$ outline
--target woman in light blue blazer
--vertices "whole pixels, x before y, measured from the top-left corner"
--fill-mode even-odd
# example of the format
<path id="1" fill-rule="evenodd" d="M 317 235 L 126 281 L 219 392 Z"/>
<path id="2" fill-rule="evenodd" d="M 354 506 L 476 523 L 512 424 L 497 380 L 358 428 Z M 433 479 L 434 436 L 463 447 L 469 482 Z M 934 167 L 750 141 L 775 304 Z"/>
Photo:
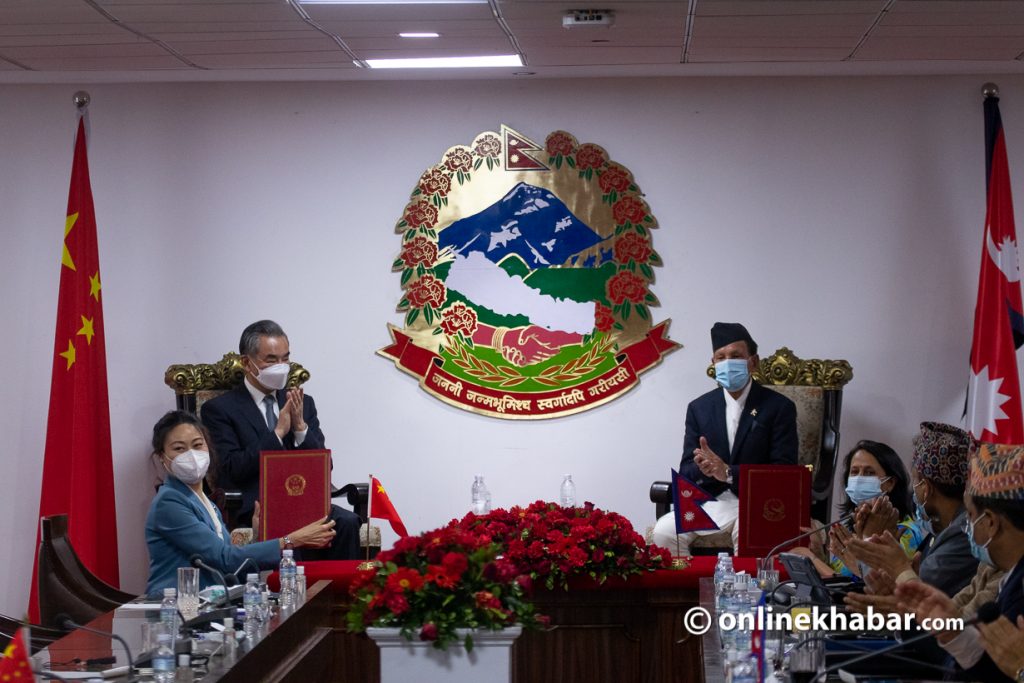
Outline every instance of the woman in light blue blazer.
<path id="1" fill-rule="evenodd" d="M 324 518 L 280 538 L 237 547 L 231 543 L 230 534 L 218 510 L 204 494 L 202 484 L 210 465 L 211 452 L 205 428 L 194 414 L 182 411 L 170 411 L 157 422 L 153 430 L 153 457 L 167 474 L 150 507 L 145 524 L 145 533 L 150 559 L 149 577 L 146 590 L 149 595 L 160 594 L 164 588 L 177 586 L 177 568 L 190 566 L 192 555 L 199 555 L 205 563 L 225 573 L 235 572 L 246 559 L 251 559 L 262 569 L 275 568 L 279 562 L 282 549 L 287 545 L 294 547 L 322 547 L 329 544 L 334 536 L 334 521 Z M 205 571 L 200 574 L 201 587 L 219 582 Z"/>

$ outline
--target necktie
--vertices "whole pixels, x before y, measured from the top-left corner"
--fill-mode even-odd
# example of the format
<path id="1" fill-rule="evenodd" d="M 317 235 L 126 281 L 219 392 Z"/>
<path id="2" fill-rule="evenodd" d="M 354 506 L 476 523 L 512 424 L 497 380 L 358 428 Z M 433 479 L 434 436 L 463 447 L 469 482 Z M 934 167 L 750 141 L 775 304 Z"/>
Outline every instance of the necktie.
<path id="1" fill-rule="evenodd" d="M 277 423 L 277 417 L 275 411 L 275 398 L 271 395 L 266 395 L 263 400 L 265 411 L 267 424 L 270 430 L 274 430 Z"/>

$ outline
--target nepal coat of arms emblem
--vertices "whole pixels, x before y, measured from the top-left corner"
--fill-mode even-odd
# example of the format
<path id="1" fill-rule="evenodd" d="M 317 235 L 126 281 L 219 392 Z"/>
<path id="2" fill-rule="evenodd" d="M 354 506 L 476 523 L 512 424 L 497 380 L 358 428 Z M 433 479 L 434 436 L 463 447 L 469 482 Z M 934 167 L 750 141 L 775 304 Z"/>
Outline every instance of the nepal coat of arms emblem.
<path id="1" fill-rule="evenodd" d="M 541 419 L 581 412 L 612 400 L 639 384 L 639 374 L 653 367 L 679 345 L 667 338 L 668 320 L 655 324 L 650 309 L 659 304 L 650 287 L 661 258 L 652 246 L 651 231 L 658 226 L 629 169 L 611 160 L 603 148 L 591 143 L 581 144 L 565 130 L 550 133 L 543 147 L 503 124 L 500 133 L 482 132 L 467 146 L 453 146 L 420 178 L 396 227 L 403 243 L 392 268 L 401 272 L 403 327 L 389 325 L 393 343 L 378 352 L 415 377 L 424 390 L 451 405 L 485 415 L 509 419 Z"/>

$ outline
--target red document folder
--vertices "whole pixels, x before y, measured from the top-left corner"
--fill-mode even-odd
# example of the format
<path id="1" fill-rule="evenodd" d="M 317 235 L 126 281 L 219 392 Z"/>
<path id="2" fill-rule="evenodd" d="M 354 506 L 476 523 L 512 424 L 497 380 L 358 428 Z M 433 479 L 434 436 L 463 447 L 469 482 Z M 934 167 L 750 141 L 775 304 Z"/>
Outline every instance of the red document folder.
<path id="1" fill-rule="evenodd" d="M 800 534 L 800 526 L 810 526 L 811 481 L 810 470 L 801 465 L 740 465 L 740 492 L 738 549 L 741 557 L 765 557 L 776 545 Z"/>
<path id="2" fill-rule="evenodd" d="M 331 454 L 330 450 L 293 450 L 289 451 L 261 451 L 260 456 L 260 482 L 259 497 L 261 509 L 259 540 L 278 538 L 326 516 L 330 510 L 330 476 Z"/>

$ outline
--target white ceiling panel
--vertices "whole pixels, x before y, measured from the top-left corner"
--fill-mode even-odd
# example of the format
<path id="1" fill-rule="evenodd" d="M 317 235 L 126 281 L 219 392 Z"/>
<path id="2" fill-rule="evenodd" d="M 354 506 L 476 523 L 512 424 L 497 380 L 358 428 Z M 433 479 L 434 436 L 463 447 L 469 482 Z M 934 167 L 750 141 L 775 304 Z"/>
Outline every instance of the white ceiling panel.
<path id="1" fill-rule="evenodd" d="M 139 42 L 149 42 L 126 31 L 120 31 L 113 34 L 97 34 L 79 35 L 75 34 L 53 35 L 0 35 L 0 47 L 15 46 L 36 47 L 45 46 L 78 45 L 118 45 Z"/>
<path id="2" fill-rule="evenodd" d="M 187 68 L 181 61 L 170 55 L 164 56 L 76 58 L 72 59 L 58 58 L 44 58 L 32 60 L 28 65 L 34 70 L 41 71 L 113 71 L 118 72 L 157 69 L 180 69 Z"/>
<path id="3" fill-rule="evenodd" d="M 277 68 L 356 68 L 345 54 L 339 50 L 334 52 L 309 52 L 297 53 L 208 55 L 196 60 L 202 66 L 215 69 L 245 69 L 252 68 L 256 69 Z"/>
<path id="4" fill-rule="evenodd" d="M 695 12 L 696 16 L 730 16 L 755 15 L 759 16 L 770 15 L 781 16 L 801 14 L 876 14 L 884 8 L 887 0 L 772 0 L 768 3 L 764 0 L 698 0 Z"/>
<path id="5" fill-rule="evenodd" d="M 130 44 L 100 45 L 63 45 L 4 47 L 3 52 L 6 56 L 22 62 L 29 62 L 37 59 L 48 58 L 67 60 L 101 58 L 115 58 L 130 59 L 149 56 L 168 55 L 167 51 L 152 42 L 137 42 Z"/>
<path id="6" fill-rule="evenodd" d="M 674 30 L 670 27 L 658 27 L 647 31 L 639 30 L 614 30 L 602 32 L 578 31 L 563 32 L 547 30 L 541 31 L 517 31 L 516 35 L 521 45 L 547 45 L 581 46 L 590 45 L 635 46 L 654 45 L 665 46 L 669 45 L 682 46 L 684 39 L 683 32 Z"/>
<path id="7" fill-rule="evenodd" d="M 302 29 L 278 31 L 239 31 L 209 32 L 177 32 L 153 33 L 147 34 L 170 44 L 192 42 L 199 42 L 214 41 L 225 42 L 263 40 L 300 40 L 308 38 L 317 38 L 323 35 L 311 27 Z"/>
<path id="8" fill-rule="evenodd" d="M 367 21 L 341 22 L 318 22 L 321 27 L 346 39 L 361 37 L 384 36 L 394 36 L 401 32 L 436 32 L 446 36 L 505 35 L 495 21 L 484 21 L 468 20 L 447 22 L 435 21 Z"/>
<path id="9" fill-rule="evenodd" d="M 437 53 L 451 52 L 453 56 L 457 53 L 486 54 L 513 53 L 513 49 L 507 38 L 503 35 L 490 37 L 458 37 L 427 40 L 410 40 L 397 37 L 379 38 L 366 38 L 346 39 L 346 44 L 365 58 L 365 54 L 370 51 L 400 51 L 409 53 L 413 56 L 443 56 Z"/>
<path id="10" fill-rule="evenodd" d="M 436 5 L 418 4 L 407 5 L 393 4 L 347 4 L 343 5 L 307 4 L 302 7 L 310 17 L 319 23 L 328 22 L 367 21 L 399 21 L 420 20 L 443 21 L 478 20 L 493 20 L 492 12 L 487 4 L 440 4 Z"/>
<path id="11" fill-rule="evenodd" d="M 688 54 L 689 62 L 694 63 L 725 63 L 748 62 L 833 62 L 843 60 L 849 53 L 849 49 L 834 49 L 812 48 L 805 49 L 789 48 L 778 49 L 768 48 L 727 48 L 721 49 L 709 48 L 698 50 L 691 50 Z"/>
<path id="12" fill-rule="evenodd" d="M 858 39 L 850 37 L 806 37 L 786 38 L 758 36 L 737 37 L 725 36 L 705 36 L 697 35 L 690 41 L 690 50 L 705 48 L 771 48 L 775 49 L 794 48 L 806 49 L 811 48 L 840 49 L 852 50 L 858 44 Z"/>
<path id="13" fill-rule="evenodd" d="M 280 21 L 195 22 L 191 21 L 175 22 L 134 22 L 130 24 L 132 28 L 147 35 L 157 35 L 171 33 L 193 33 L 197 34 L 210 33 L 241 32 L 290 31 L 308 30 L 312 34 L 316 34 L 315 30 L 296 16 L 294 20 Z"/>
<path id="14" fill-rule="evenodd" d="M 529 50 L 527 56 L 531 65 L 584 65 L 673 64 L 679 62 L 680 52 L 676 47 L 621 48 L 596 46 L 587 48 L 560 47 L 556 48 L 538 48 Z"/>
<path id="15" fill-rule="evenodd" d="M 268 40 L 208 41 L 189 41 L 176 44 L 168 43 L 175 50 L 191 58 L 200 55 L 264 53 L 303 52 L 328 52 L 340 49 L 335 42 L 320 34 L 317 39 Z"/>
<path id="16" fill-rule="evenodd" d="M 915 59 L 948 60 L 1013 60 L 1024 48 L 1024 41 L 1018 38 L 964 38 L 953 41 L 941 37 L 879 38 L 873 37 L 866 41 L 854 57 L 859 60 L 883 60 L 904 59 L 909 55 L 915 55 Z"/>
<path id="17" fill-rule="evenodd" d="M 112 5 L 104 4 L 105 9 L 121 21 L 131 24 L 139 22 L 212 22 L 243 21 L 279 21 L 292 19 L 298 22 L 301 20 L 291 7 L 282 1 L 278 3 L 261 3 L 257 2 L 235 3 L 167 3 L 151 2 L 136 4 Z"/>
<path id="18" fill-rule="evenodd" d="M 918 26 L 997 26 L 1007 24 L 1024 24 L 1024 3 L 1020 3 L 1017 9 L 1003 12 L 952 12 L 932 13 L 928 14 L 919 12 L 889 12 L 881 21 L 881 25 Z"/>

